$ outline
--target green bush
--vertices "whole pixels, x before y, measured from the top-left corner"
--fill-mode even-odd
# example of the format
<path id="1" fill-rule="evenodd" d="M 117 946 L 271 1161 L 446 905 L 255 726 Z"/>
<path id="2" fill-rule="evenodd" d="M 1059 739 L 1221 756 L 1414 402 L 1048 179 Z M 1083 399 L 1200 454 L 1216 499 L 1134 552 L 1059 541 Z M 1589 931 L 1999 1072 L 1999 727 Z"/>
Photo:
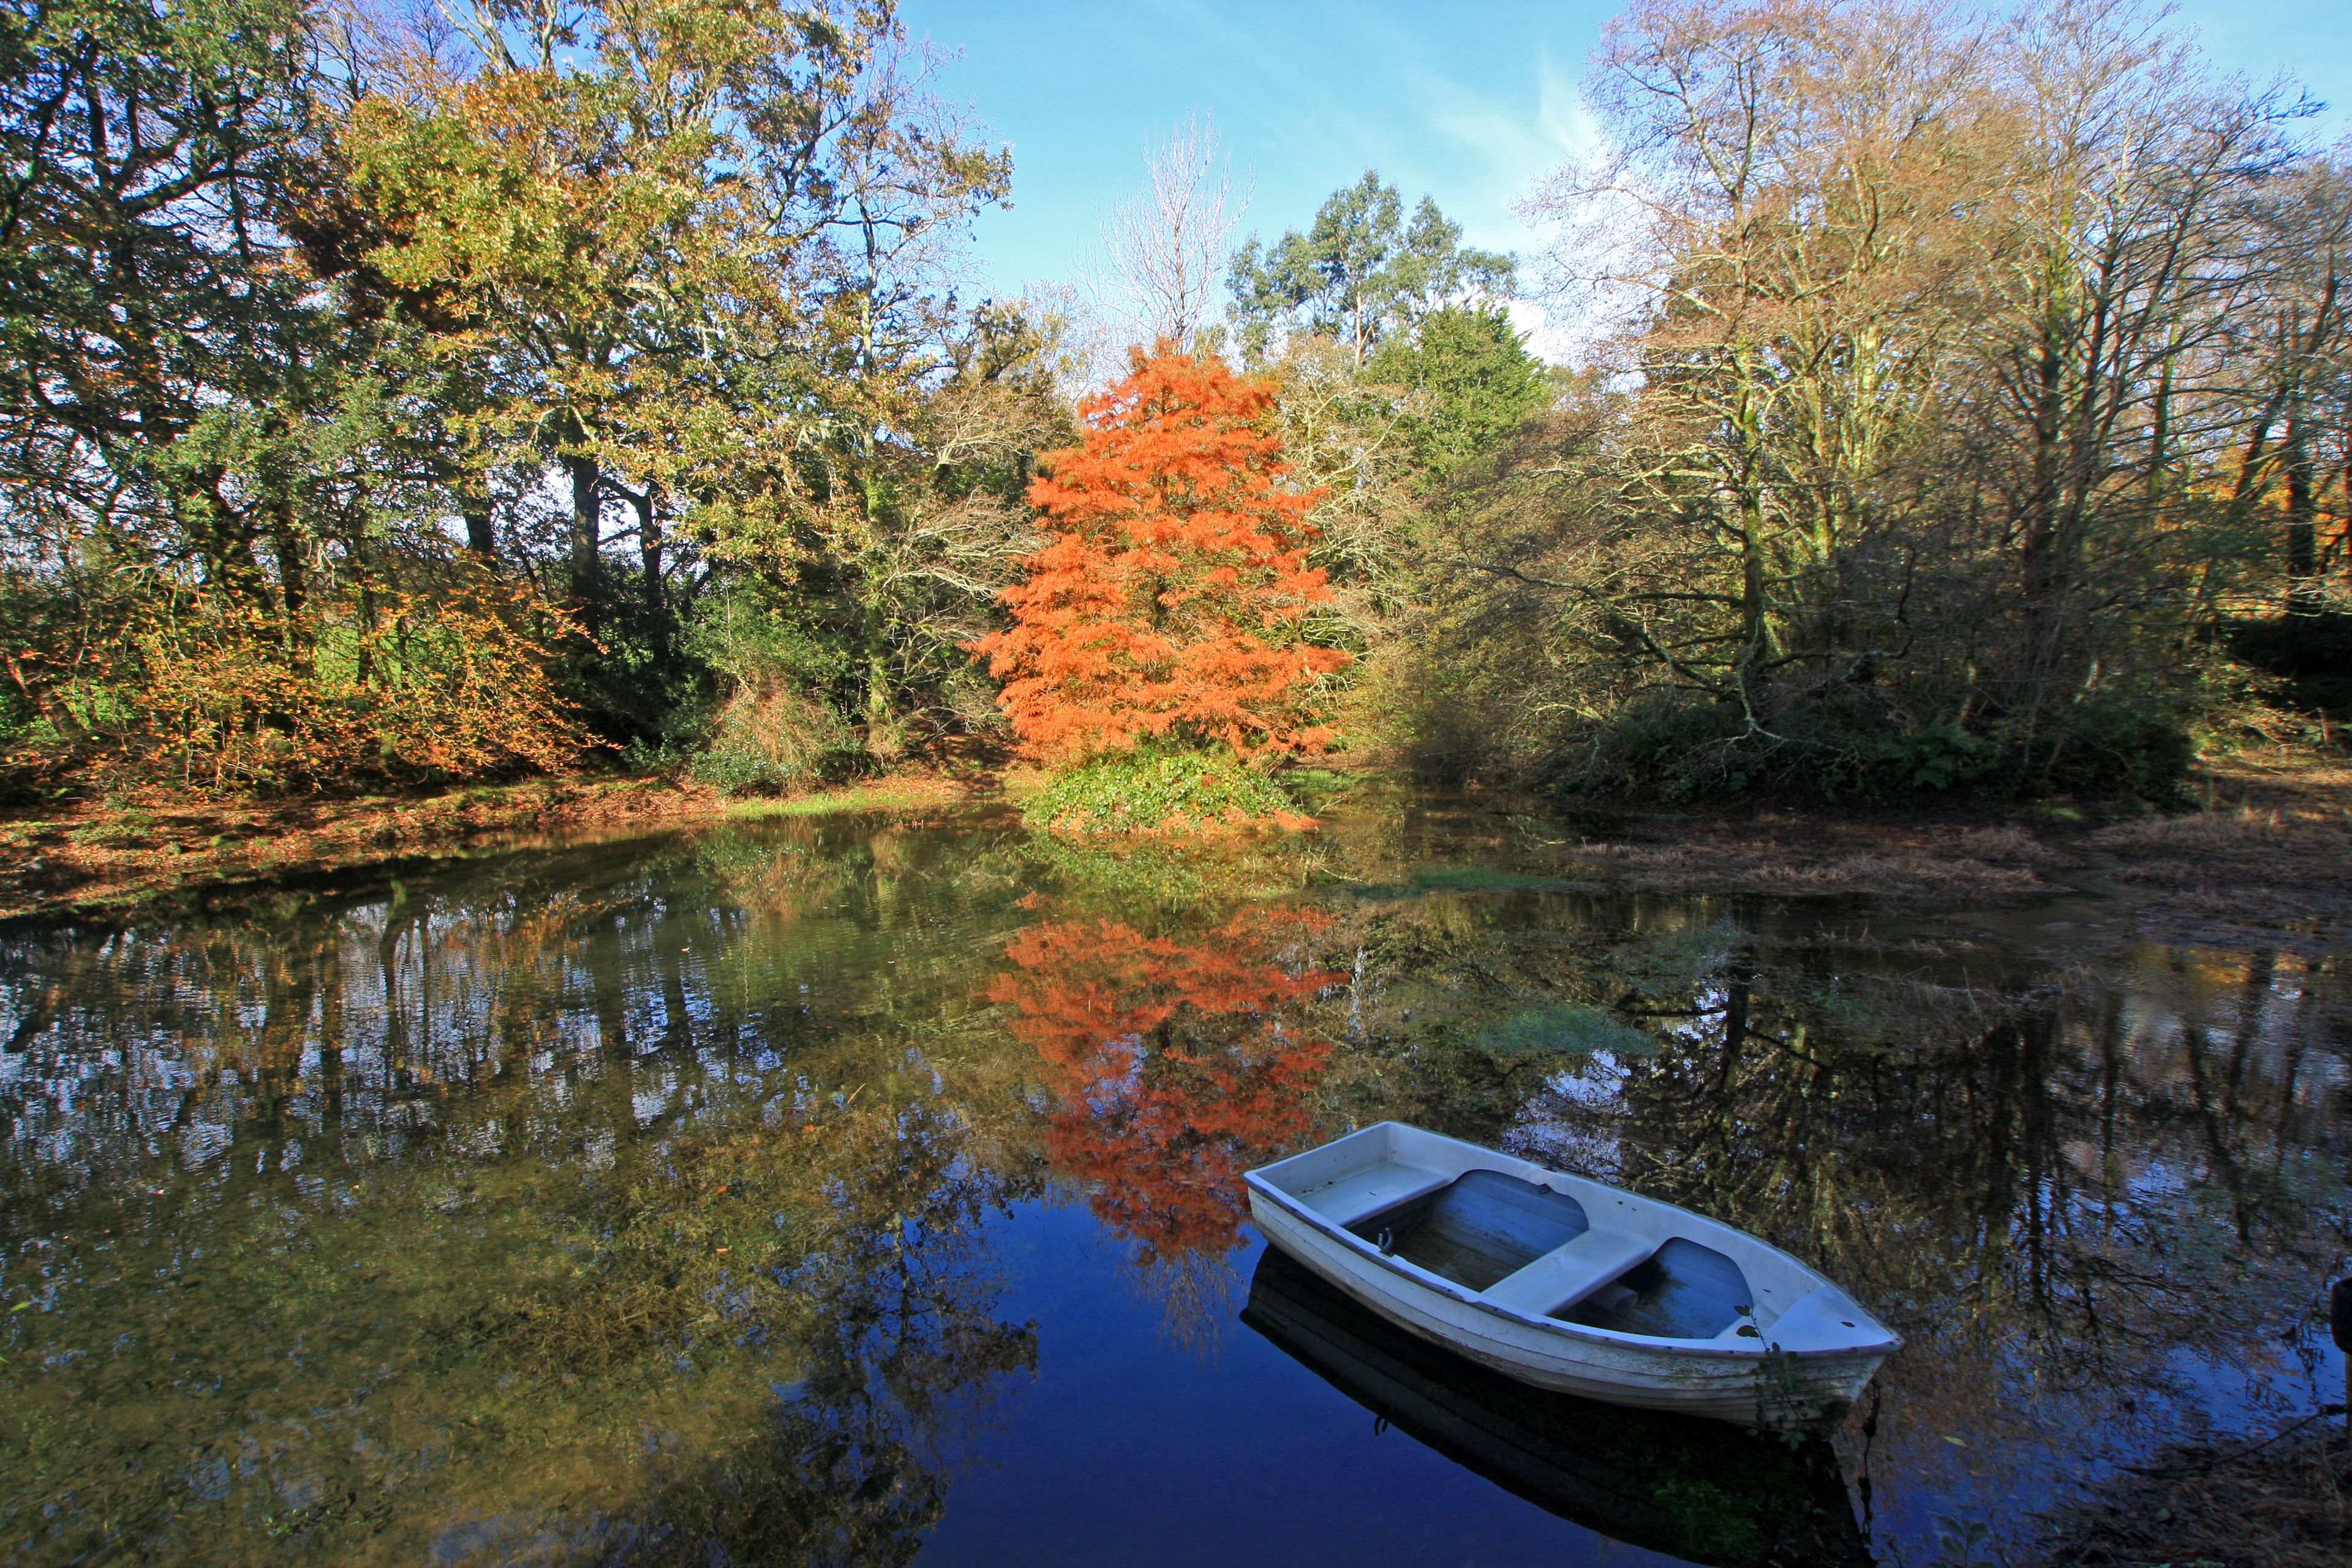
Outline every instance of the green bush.
<path id="1" fill-rule="evenodd" d="M 2001 759 L 1997 746 L 1954 723 L 1941 722 L 1915 731 L 1881 734 L 1874 738 L 1853 773 L 1862 793 L 1926 792 L 1939 793 L 1976 784 L 1999 766 Z"/>
<path id="2" fill-rule="evenodd" d="M 1564 791 L 1623 793 L 1677 802 L 1756 793 L 1835 797 L 1886 798 L 1924 794 L 1972 793 L 2013 797 L 2061 793 L 2167 800 L 2177 796 L 2194 752 L 2188 731 L 2168 708 L 2119 697 L 2088 700 L 2046 713 L 2033 731 L 1993 715 L 1973 727 L 1941 719 L 1918 723 L 1888 698 L 1871 689 L 1825 686 L 1769 693 L 1752 724 L 1741 706 L 1693 693 L 1654 691 L 1638 696 L 1585 731 L 1557 775 Z"/>
<path id="3" fill-rule="evenodd" d="M 678 639 L 682 653 L 707 675 L 703 699 L 674 708 L 656 735 L 625 753 L 630 763 L 660 772 L 679 768 L 724 795 L 784 795 L 844 781 L 871 769 L 866 739 L 843 710 L 852 685 L 849 653 L 813 617 L 814 612 L 755 584 L 737 584 L 697 604 Z"/>
<path id="4" fill-rule="evenodd" d="M 1266 773 L 1250 766 L 1233 752 L 1221 747 L 1202 751 L 1150 749 L 1098 757 L 1060 774 L 1027 804 L 1024 816 L 1033 826 L 1078 833 L 1128 832 L 1220 825 L 1289 824 L 1304 818 L 1297 802 Z"/>
<path id="5" fill-rule="evenodd" d="M 692 776 L 726 795 L 773 795 L 841 782 L 865 770 L 868 759 L 858 732 L 836 710 L 818 700 L 793 690 L 751 689 L 740 691 L 720 709 L 708 748 L 691 761 Z"/>
<path id="6" fill-rule="evenodd" d="M 843 685 L 849 674 L 853 659 L 838 636 L 821 624 L 812 609 L 753 584 L 736 584 L 698 603 L 680 637 L 683 649 L 738 686 L 789 685 L 810 692 L 828 691 Z"/>
<path id="7" fill-rule="evenodd" d="M 2183 799 L 2187 773 L 2195 755 L 2194 744 L 2179 714 L 2160 706 L 2112 699 L 2077 703 L 2057 715 L 2040 783 L 2051 790 L 2090 795 L 2123 793 L 2169 805 Z"/>

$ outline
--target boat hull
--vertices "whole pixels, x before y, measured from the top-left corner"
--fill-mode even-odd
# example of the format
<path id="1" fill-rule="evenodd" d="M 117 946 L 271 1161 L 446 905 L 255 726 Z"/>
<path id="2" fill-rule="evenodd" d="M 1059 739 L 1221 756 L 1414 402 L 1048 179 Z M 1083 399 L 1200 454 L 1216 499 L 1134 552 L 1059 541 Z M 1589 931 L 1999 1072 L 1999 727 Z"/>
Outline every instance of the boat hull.
<path id="1" fill-rule="evenodd" d="M 1360 1406 L 1447 1458 L 1536 1506 L 1616 1541 L 1713 1568 L 1770 1568 L 1795 1563 L 1817 1568 L 1871 1568 L 1834 1450 L 1818 1436 L 1792 1442 L 1680 1413 L 1613 1408 L 1528 1384 L 1475 1364 L 1362 1309 L 1276 1248 L 1260 1256 L 1240 1321 Z"/>
<path id="2" fill-rule="evenodd" d="M 1270 1243 L 1368 1310 L 1407 1331 L 1528 1384 L 1623 1406 L 1675 1411 L 1780 1430 L 1817 1424 L 1851 1405 L 1885 1358 L 1885 1351 L 1774 1353 L 1766 1349 L 1673 1342 L 1644 1344 L 1625 1336 L 1580 1332 L 1569 1325 L 1536 1321 L 1433 1288 L 1334 1228 L 1294 1210 L 1254 1184 L 1249 1194 L 1254 1221 Z"/>

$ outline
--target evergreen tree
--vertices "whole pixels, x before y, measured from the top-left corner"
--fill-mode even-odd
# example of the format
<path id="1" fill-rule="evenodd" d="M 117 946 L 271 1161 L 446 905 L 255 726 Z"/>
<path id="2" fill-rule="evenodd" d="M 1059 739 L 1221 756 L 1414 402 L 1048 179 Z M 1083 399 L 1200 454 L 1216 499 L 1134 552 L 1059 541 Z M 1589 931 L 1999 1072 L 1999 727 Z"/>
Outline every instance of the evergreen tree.
<path id="1" fill-rule="evenodd" d="M 1414 395 L 1401 422 L 1419 468 L 1429 480 L 1443 480 L 1475 454 L 1492 448 L 1549 403 L 1553 392 L 1547 371 L 1501 310 L 1491 308 L 1446 308 L 1424 316 L 1410 338 L 1393 337 L 1381 344 L 1366 367 L 1370 379 L 1403 387 Z"/>

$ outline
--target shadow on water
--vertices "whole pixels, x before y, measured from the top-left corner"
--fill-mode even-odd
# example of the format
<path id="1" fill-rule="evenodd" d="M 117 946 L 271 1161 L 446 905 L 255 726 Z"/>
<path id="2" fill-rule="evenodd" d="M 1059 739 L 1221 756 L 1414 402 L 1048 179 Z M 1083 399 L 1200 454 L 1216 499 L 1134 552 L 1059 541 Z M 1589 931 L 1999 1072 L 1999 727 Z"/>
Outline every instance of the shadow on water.
<path id="1" fill-rule="evenodd" d="M 1241 1321 L 1379 1418 L 1528 1502 L 1602 1535 L 1717 1568 L 1851 1568 L 1871 1563 L 1832 1448 L 1817 1437 L 1796 1447 L 1718 1422 L 1616 1407 L 1534 1389 L 1477 1365 L 1388 1324 L 1276 1251 L 1268 1250 L 1255 1271 Z"/>

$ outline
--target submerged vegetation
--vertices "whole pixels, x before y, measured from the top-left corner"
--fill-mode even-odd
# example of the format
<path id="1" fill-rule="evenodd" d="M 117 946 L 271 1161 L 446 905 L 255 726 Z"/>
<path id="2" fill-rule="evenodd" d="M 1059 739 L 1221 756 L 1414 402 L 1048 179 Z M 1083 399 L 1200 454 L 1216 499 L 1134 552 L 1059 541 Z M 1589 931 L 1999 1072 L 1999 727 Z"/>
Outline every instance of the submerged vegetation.
<path id="1" fill-rule="evenodd" d="M 2352 174 L 2304 134 L 2307 103 L 2222 79 L 2148 10 L 2050 0 L 1985 14 L 1928 0 L 1638 0 L 1608 27 L 1589 85 L 1597 150 L 1526 197 L 1552 241 L 1529 258 L 1475 247 L 1443 210 L 1367 172 L 1298 226 L 1231 249 L 1209 142 L 1179 137 L 1111 239 L 1127 310 L 1112 336 L 1072 294 L 973 301 L 952 288 L 971 218 L 1007 197 L 1012 161 L 939 100 L 890 6 L 620 0 L 343 9 L 285 1 L 26 0 L 0 8 L 0 784 L 21 800 L 110 791 L 348 792 L 617 765 L 689 775 L 727 794 L 793 794 L 921 760 L 1026 751 L 1097 799 L 1107 761 L 1139 742 L 1241 756 L 1270 777 L 1192 816 L 1275 811 L 1283 762 L 1339 749 L 1436 778 L 1648 796 L 2178 794 L 2191 756 L 2249 738 L 2334 743 L 2349 613 Z M 1101 823 L 1154 821 L 1155 763 Z M 1522 300 L 1550 311 L 1549 365 L 1512 322 Z"/>

